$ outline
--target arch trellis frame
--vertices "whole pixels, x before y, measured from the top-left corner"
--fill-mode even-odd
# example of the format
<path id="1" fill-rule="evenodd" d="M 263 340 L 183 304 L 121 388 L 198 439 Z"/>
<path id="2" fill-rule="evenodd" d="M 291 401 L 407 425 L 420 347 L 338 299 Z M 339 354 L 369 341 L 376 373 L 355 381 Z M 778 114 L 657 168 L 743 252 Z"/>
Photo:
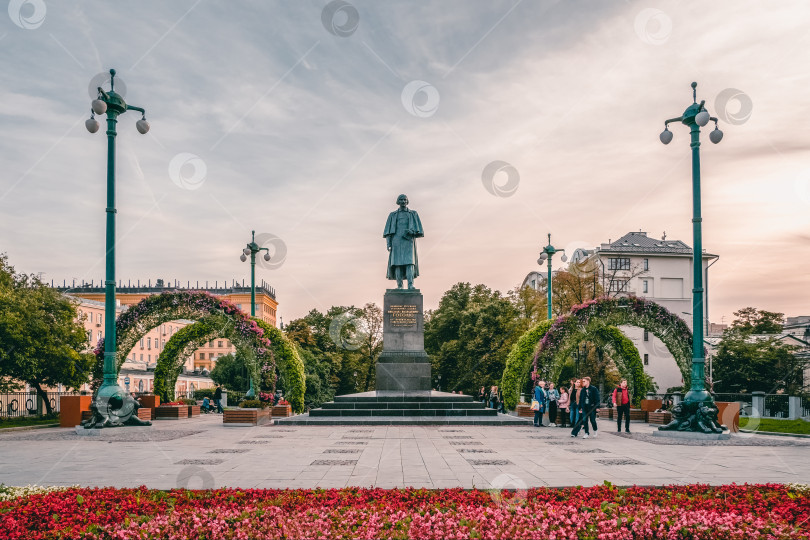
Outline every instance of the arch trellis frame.
<path id="1" fill-rule="evenodd" d="M 645 299 L 630 297 L 609 298 L 605 297 L 589 301 L 573 307 L 569 313 L 556 319 L 543 321 L 527 332 L 520 338 L 508 356 L 502 384 L 505 404 L 511 408 L 516 405 L 522 382 L 529 372 L 536 373 L 539 368 L 552 375 L 559 369 L 565 357 L 564 352 L 570 349 L 587 337 L 604 337 L 605 328 L 627 325 L 643 328 L 661 340 L 673 356 L 683 376 L 685 385 L 689 386 L 691 377 L 691 359 L 692 333 L 684 321 L 659 304 Z M 615 335 L 613 339 L 603 341 L 613 347 L 627 347 Z M 526 352 L 532 342 L 535 347 L 533 356 Z M 628 359 L 627 355 L 617 354 L 617 357 Z"/>
<path id="2" fill-rule="evenodd" d="M 116 359 L 116 371 L 120 370 L 127 356 L 119 351 L 129 351 L 152 329 L 166 323 L 181 319 L 197 321 L 212 316 L 226 318 L 231 329 L 230 337 L 236 346 L 253 351 L 248 367 L 252 376 L 258 377 L 260 364 L 268 354 L 271 342 L 265 335 L 265 330 L 253 319 L 228 300 L 203 291 L 168 291 L 163 293 L 148 296 L 122 313 L 116 321 L 116 329 L 119 352 Z M 96 360 L 92 385 L 94 389 L 101 385 L 103 374 L 104 341 L 101 340 L 95 350 Z"/>

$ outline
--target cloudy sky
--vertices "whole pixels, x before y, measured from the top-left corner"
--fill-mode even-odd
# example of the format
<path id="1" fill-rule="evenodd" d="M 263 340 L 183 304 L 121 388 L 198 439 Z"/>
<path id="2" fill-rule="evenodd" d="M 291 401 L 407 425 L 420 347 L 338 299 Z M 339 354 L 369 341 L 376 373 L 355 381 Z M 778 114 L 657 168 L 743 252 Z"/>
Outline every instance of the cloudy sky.
<path id="1" fill-rule="evenodd" d="M 128 103 L 146 108 L 152 130 L 144 137 L 135 130 L 138 113 L 124 114 L 119 120 L 117 278 L 125 280 L 248 280 L 250 267 L 238 258 L 253 229 L 279 253 L 258 275 L 276 287 L 282 316 L 288 321 L 314 308 L 382 301 L 387 255 L 381 229 L 399 193 L 407 193 L 427 232 L 418 249 L 426 307 L 435 307 L 442 293 L 458 281 L 482 283 L 505 292 L 532 270 L 548 231 L 559 246 L 592 247 L 636 229 L 691 243 L 691 172 L 687 127 L 676 125 L 670 146 L 657 141 L 665 119 L 679 116 L 690 103 L 692 80 L 726 135 L 720 145 L 702 145 L 704 246 L 721 257 L 711 270 L 711 312 L 714 323 L 746 304 L 794 315 L 810 313 L 810 52 L 810 4 L 802 0 L 777 2 L 496 1 L 374 2 L 233 2 L 193 1 L 65 2 L 12 0 L 0 18 L 0 160 L 0 248 L 20 271 L 41 272 L 46 280 L 103 280 L 106 144 L 102 129 L 92 136 L 85 129 L 93 78 L 114 66 Z M 487 177 L 488 164 L 498 161 L 502 172 Z"/>

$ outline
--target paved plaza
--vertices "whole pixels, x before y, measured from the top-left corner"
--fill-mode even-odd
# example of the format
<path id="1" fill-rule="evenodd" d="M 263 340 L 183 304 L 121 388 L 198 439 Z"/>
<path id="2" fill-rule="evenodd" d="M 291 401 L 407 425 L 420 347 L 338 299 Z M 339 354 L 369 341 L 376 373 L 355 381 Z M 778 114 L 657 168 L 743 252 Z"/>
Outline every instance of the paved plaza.
<path id="1" fill-rule="evenodd" d="M 95 437 L 77 436 L 73 429 L 53 428 L 0 433 L 0 483 L 8 485 L 70 485 L 167 488 L 184 487 L 298 488 L 377 487 L 473 488 L 593 485 L 608 481 L 620 485 L 652 485 L 698 483 L 713 484 L 783 482 L 810 483 L 810 439 L 739 435 L 726 442 L 701 445 L 665 442 L 652 438 L 653 425 L 635 423 L 632 436 L 615 434 L 615 423 L 602 421 L 598 439 L 571 439 L 568 429 L 554 428 L 471 426 L 292 426 L 224 427 L 220 415 L 204 415 L 198 418 L 176 421 L 156 421 L 154 427 L 107 429 Z"/>

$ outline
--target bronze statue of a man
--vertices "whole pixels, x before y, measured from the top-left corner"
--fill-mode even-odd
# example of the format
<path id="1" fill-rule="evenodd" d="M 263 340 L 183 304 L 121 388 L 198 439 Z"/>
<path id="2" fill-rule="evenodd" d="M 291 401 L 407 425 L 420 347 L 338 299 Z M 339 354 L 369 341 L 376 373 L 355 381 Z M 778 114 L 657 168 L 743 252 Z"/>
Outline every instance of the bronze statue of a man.
<path id="1" fill-rule="evenodd" d="M 407 279 L 408 289 L 414 289 L 413 281 L 419 274 L 418 260 L 415 239 L 425 236 L 418 213 L 407 208 L 408 202 L 407 196 L 403 194 L 398 197 L 397 202 L 399 209 L 389 214 L 384 231 L 383 236 L 386 240 L 389 253 L 387 279 L 392 280 L 396 279 L 398 290 L 403 288 L 403 279 Z"/>

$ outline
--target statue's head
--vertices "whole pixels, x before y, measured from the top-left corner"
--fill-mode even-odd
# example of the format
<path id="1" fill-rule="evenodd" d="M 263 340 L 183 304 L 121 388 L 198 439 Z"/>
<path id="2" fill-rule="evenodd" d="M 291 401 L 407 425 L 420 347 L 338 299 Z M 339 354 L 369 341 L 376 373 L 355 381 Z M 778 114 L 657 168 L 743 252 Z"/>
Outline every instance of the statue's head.
<path id="1" fill-rule="evenodd" d="M 404 194 L 402 194 L 398 196 L 397 200 L 397 204 L 400 206 L 407 206 L 409 202 L 408 197 Z"/>

